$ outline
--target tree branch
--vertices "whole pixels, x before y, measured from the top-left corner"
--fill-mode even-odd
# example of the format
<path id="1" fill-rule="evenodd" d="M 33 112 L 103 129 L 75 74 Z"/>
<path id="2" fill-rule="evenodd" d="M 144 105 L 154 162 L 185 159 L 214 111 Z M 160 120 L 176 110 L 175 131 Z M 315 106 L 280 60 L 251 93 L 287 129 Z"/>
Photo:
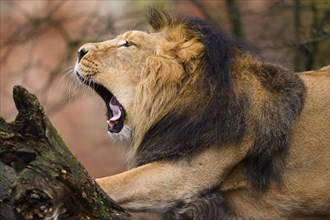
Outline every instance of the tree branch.
<path id="1" fill-rule="evenodd" d="M 126 220 L 131 218 L 129 214 L 112 200 L 96 183 L 71 153 L 62 140 L 46 116 L 36 97 L 22 87 L 14 87 L 14 101 L 19 112 L 14 122 L 8 123 L 0 116 L 0 167 L 1 171 L 0 186 L 0 217 L 7 220 L 14 219 L 110 219 Z"/>

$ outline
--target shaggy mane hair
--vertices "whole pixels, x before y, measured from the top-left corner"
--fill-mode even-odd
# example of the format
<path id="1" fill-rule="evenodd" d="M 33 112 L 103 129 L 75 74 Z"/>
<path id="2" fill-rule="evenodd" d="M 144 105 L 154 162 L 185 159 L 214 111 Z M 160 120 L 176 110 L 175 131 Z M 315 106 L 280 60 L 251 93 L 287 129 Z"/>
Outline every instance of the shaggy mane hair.
<path id="1" fill-rule="evenodd" d="M 249 131 L 253 133 L 254 145 L 243 163 L 246 180 L 257 190 L 267 190 L 272 179 L 281 183 L 286 154 L 288 150 L 290 128 L 294 120 L 301 110 L 304 102 L 304 86 L 301 80 L 292 72 L 279 66 L 259 61 L 251 51 L 247 45 L 222 31 L 207 21 L 196 18 L 173 18 L 166 13 L 151 9 L 147 18 L 150 24 L 156 32 L 170 33 L 176 27 L 181 25 L 187 38 L 196 37 L 204 46 L 204 53 L 198 67 L 202 72 L 197 89 L 200 95 L 194 99 L 190 106 L 175 106 L 146 132 L 138 148 L 136 162 L 138 166 L 155 161 L 168 160 L 177 160 L 181 158 L 189 158 L 207 148 L 213 146 L 221 147 L 227 143 L 239 144 Z M 255 97 L 252 93 L 240 87 L 244 70 L 249 72 L 249 77 L 255 77 L 268 95 L 263 102 L 255 106 Z M 252 83 L 245 88 L 253 87 Z"/>

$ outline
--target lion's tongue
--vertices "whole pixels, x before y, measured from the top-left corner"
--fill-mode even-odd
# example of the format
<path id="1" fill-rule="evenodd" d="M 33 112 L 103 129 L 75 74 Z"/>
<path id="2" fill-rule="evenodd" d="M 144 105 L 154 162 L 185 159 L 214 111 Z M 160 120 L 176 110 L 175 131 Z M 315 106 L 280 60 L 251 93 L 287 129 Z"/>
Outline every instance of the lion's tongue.
<path id="1" fill-rule="evenodd" d="M 109 104 L 109 106 L 112 112 L 112 117 L 107 121 L 109 126 L 112 128 L 117 124 L 117 120 L 121 117 L 121 113 L 122 114 L 120 109 L 120 105 L 117 99 L 113 96 L 110 101 Z"/>

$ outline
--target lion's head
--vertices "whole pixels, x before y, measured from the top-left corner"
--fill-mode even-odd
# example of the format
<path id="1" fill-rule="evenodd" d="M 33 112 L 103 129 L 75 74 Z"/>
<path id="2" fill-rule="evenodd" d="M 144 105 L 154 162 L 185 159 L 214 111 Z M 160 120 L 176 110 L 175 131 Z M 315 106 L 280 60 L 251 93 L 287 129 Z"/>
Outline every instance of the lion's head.
<path id="1" fill-rule="evenodd" d="M 271 178 L 280 179 L 288 138 L 289 129 L 293 120 L 302 108 L 303 102 L 304 86 L 296 75 L 278 66 L 258 61 L 245 44 L 223 32 L 208 22 L 197 18 L 173 18 L 163 12 L 151 10 L 147 19 L 155 31 L 150 33 L 138 31 L 129 31 L 111 40 L 98 43 L 90 43 L 81 47 L 78 52 L 79 58 L 75 68 L 75 73 L 84 83 L 89 85 L 102 97 L 107 107 L 108 130 L 116 137 L 127 140 L 133 152 L 135 166 L 158 160 L 171 160 L 193 155 L 210 146 L 221 146 L 227 142 L 238 143 L 249 133 L 254 143 L 244 163 L 246 168 L 246 177 L 259 189 L 267 188 Z"/>

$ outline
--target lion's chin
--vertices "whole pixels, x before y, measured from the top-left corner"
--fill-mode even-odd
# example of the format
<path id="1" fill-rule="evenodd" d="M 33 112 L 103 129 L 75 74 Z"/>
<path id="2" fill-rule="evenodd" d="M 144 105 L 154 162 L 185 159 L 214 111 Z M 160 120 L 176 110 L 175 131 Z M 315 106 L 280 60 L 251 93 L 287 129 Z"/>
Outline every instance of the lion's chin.
<path id="1" fill-rule="evenodd" d="M 110 137 L 112 140 L 124 145 L 129 146 L 130 146 L 132 139 L 132 131 L 130 127 L 126 125 L 124 125 L 122 129 L 119 133 L 114 133 L 109 131 L 108 133 Z"/>

